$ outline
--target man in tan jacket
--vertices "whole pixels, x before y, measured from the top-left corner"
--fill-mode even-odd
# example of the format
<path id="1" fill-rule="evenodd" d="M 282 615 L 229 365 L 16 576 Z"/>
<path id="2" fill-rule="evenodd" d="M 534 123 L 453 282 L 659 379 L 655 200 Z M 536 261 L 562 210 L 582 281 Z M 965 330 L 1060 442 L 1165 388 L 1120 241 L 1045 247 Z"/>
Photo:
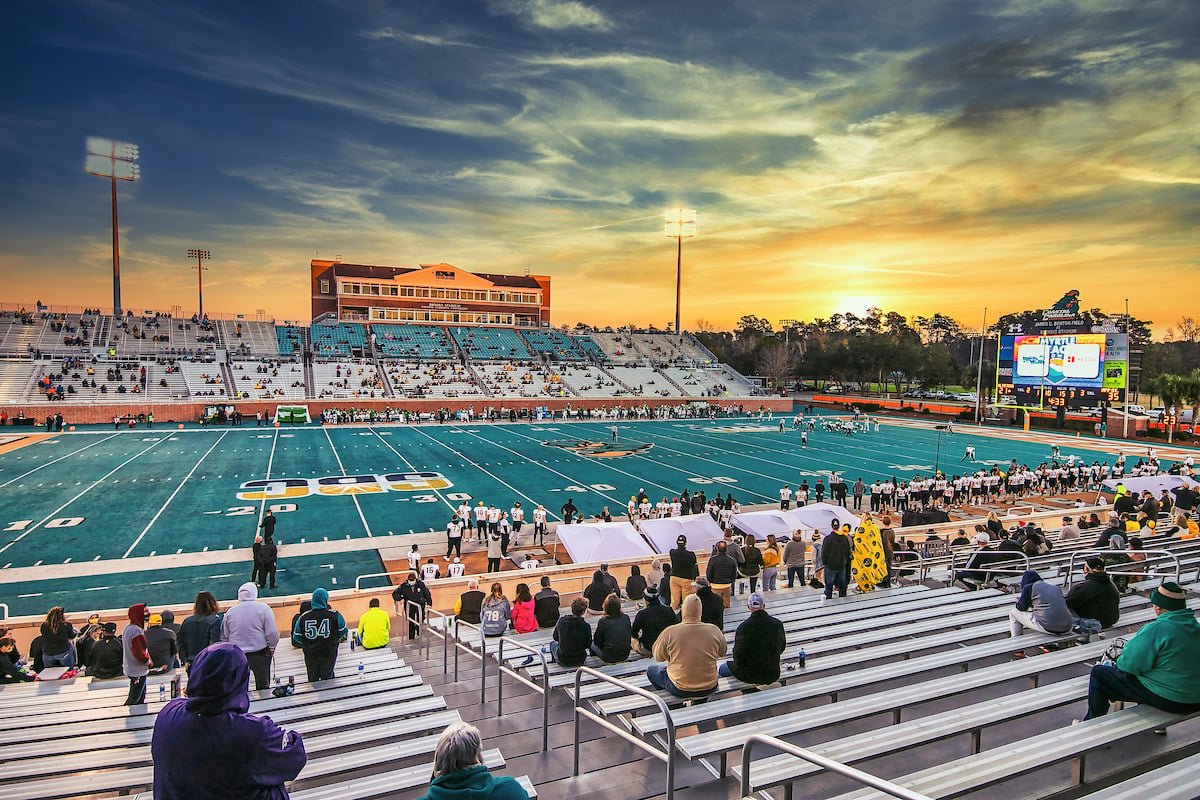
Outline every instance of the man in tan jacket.
<path id="1" fill-rule="evenodd" d="M 665 629 L 654 643 L 653 654 L 656 663 L 647 667 L 647 676 L 652 685 L 679 697 L 690 698 L 706 697 L 717 688 L 719 661 L 727 654 L 727 642 L 720 628 L 701 621 L 701 601 L 696 595 L 690 595 L 682 602 L 682 622 Z"/>

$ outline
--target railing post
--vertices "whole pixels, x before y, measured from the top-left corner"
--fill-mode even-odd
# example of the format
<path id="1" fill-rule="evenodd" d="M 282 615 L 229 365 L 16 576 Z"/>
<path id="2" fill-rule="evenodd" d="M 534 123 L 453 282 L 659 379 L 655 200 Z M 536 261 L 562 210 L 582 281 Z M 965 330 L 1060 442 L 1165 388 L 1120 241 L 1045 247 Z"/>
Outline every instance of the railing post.
<path id="1" fill-rule="evenodd" d="M 750 759 L 754 745 L 760 743 L 765 744 L 829 771 L 849 778 L 902 800 L 932 800 L 930 797 L 833 760 L 775 737 L 761 734 L 751 734 L 743 745 L 741 761 L 741 788 L 740 795 L 744 798 L 750 797 L 753 791 L 750 775 Z"/>

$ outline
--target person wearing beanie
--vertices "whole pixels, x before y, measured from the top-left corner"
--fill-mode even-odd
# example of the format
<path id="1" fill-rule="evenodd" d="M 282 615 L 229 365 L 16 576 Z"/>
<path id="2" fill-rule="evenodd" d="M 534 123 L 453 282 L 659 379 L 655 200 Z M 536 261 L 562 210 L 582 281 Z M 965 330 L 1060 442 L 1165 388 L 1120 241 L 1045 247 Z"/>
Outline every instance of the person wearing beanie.
<path id="1" fill-rule="evenodd" d="M 250 670 L 245 654 L 238 646 L 228 643 L 216 643 L 199 652 L 193 660 L 186 696 L 169 701 L 158 713 L 152 734 L 151 755 L 155 766 L 153 792 L 156 800 L 224 800 L 228 798 L 262 798 L 266 800 L 287 800 L 286 782 L 295 779 L 308 760 L 301 735 L 281 728 L 268 717 L 248 714 L 250 702 L 247 687 Z"/>
<path id="2" fill-rule="evenodd" d="M 692 583 L 699 575 L 697 558 L 695 553 L 688 549 L 687 545 L 688 541 L 686 535 L 678 535 L 676 544 L 676 548 L 669 550 L 671 569 L 669 584 L 672 610 L 678 611 L 684 598 L 691 595 L 693 590 Z"/>
<path id="3" fill-rule="evenodd" d="M 728 647 L 724 634 L 719 628 L 701 620 L 701 599 L 694 595 L 689 595 L 681 602 L 682 621 L 665 629 L 658 637 L 653 648 L 654 663 L 647 667 L 646 674 L 651 684 L 676 696 L 686 698 L 706 697 L 716 690 L 718 678 L 718 660 L 726 656 Z"/>
<path id="4" fill-rule="evenodd" d="M 1192 610 L 1188 609 L 1184 590 L 1174 581 L 1164 581 L 1150 596 L 1156 618 L 1145 625 L 1126 643 L 1114 665 L 1098 664 L 1092 667 L 1089 684 L 1087 720 L 1107 714 L 1111 702 L 1124 701 L 1145 704 L 1173 713 L 1187 713 L 1200 710 L 1200 627 Z"/>
<path id="5" fill-rule="evenodd" d="M 1119 608 L 1120 594 L 1106 571 L 1103 559 L 1097 556 L 1086 558 L 1084 580 L 1074 585 L 1066 596 L 1067 606 L 1076 617 L 1096 620 L 1104 630 L 1116 624 L 1119 618 Z"/>
<path id="6" fill-rule="evenodd" d="M 144 632 L 147 616 L 146 603 L 132 605 L 128 610 L 129 624 L 125 626 L 121 637 L 123 660 L 123 673 L 129 680 L 129 690 L 125 704 L 127 706 L 145 703 L 146 680 L 152 664 L 146 643 Z"/>
<path id="7" fill-rule="evenodd" d="M 1019 637 L 1025 628 L 1048 634 L 1065 634 L 1071 631 L 1075 622 L 1060 588 L 1043 580 L 1035 570 L 1028 570 L 1022 575 L 1020 596 L 1009 614 L 1010 624 L 1010 636 Z"/>
<path id="8" fill-rule="evenodd" d="M 341 613 L 330 608 L 328 591 L 323 588 L 317 588 L 312 593 L 311 608 L 298 618 L 291 633 L 292 643 L 303 649 L 307 678 L 311 682 L 333 678 L 339 643 L 346 640 L 348 636 L 347 625 Z"/>
<path id="9" fill-rule="evenodd" d="M 724 624 L 724 614 L 725 606 L 720 596 L 714 591 L 706 578 L 700 577 L 692 584 L 695 595 L 700 598 L 702 607 L 701 618 L 703 622 L 709 623 L 723 630 Z"/>
<path id="10" fill-rule="evenodd" d="M 148 626 L 144 633 L 154 669 L 160 671 L 179 666 L 177 639 L 176 634 L 164 625 L 164 619 L 161 613 L 154 613 L 149 615 Z"/>
<path id="11" fill-rule="evenodd" d="M 278 644 L 279 634 L 271 608 L 258 600 L 258 588 L 254 583 L 248 582 L 241 585 L 238 590 L 238 603 L 227 611 L 222 618 L 221 631 L 221 640 L 237 645 L 245 654 L 250 670 L 254 676 L 256 691 L 269 688 L 272 655 Z"/>
<path id="12" fill-rule="evenodd" d="M 657 588 L 653 586 L 647 586 L 644 596 L 647 605 L 637 613 L 631 626 L 632 648 L 646 658 L 652 657 L 654 644 L 662 631 L 678 622 L 674 612 L 666 605 L 661 602 Z"/>
<path id="13" fill-rule="evenodd" d="M 786 647 L 786 633 L 783 623 L 767 613 L 765 598 L 759 593 L 751 593 L 747 604 L 750 614 L 738 627 L 734 635 L 733 658 L 720 666 L 719 674 L 726 677 L 731 676 L 750 684 L 761 685 L 773 683 L 780 679 L 780 659 Z"/>

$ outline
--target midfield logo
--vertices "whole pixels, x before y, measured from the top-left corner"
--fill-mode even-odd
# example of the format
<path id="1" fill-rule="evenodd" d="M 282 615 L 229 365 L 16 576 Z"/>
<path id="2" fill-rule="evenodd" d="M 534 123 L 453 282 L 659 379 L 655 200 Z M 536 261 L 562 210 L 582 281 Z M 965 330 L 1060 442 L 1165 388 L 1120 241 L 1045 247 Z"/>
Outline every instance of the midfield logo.
<path id="1" fill-rule="evenodd" d="M 556 447 L 578 455 L 596 458 L 612 458 L 644 453 L 653 447 L 651 443 L 641 444 L 632 443 L 628 444 L 595 442 L 586 440 L 550 440 L 542 443 L 543 445 Z"/>
<path id="2" fill-rule="evenodd" d="M 338 496 L 424 491 L 437 490 L 453 487 L 452 483 L 439 472 L 407 472 L 398 473 L 344 476 L 331 476 L 319 478 L 285 478 L 253 480 L 241 484 L 237 493 L 238 499 L 250 501 L 303 498 L 311 495 Z"/>

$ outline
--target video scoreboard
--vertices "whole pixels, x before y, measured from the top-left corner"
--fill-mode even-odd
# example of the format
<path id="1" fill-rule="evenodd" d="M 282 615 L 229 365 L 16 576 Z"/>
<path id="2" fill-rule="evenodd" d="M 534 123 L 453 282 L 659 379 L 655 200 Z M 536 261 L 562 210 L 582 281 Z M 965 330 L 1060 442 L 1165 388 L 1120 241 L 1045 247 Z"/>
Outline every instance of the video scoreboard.
<path id="1" fill-rule="evenodd" d="M 1012 394 L 1017 405 L 1076 408 L 1124 402 L 1128 361 L 1128 335 L 1123 333 L 1055 333 L 1015 333 L 1000 337 L 997 383 L 1001 394 Z"/>

